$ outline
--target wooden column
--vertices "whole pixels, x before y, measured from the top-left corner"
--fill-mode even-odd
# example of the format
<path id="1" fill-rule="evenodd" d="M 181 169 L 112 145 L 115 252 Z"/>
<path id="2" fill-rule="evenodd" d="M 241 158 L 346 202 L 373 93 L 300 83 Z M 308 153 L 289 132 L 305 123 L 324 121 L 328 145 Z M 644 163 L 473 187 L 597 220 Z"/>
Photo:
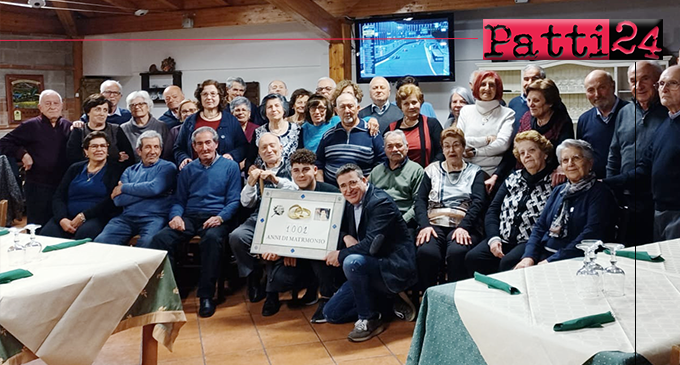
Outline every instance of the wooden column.
<path id="1" fill-rule="evenodd" d="M 352 71 L 351 67 L 352 63 L 352 41 L 350 40 L 351 36 L 351 25 L 342 22 L 342 40 L 331 40 L 329 47 L 329 77 L 338 82 L 344 79 L 352 79 Z"/>
<path id="2" fill-rule="evenodd" d="M 81 86 L 81 82 L 83 75 L 83 41 L 73 41 L 73 74 L 74 96 L 75 98 L 81 100 L 79 93 Z"/>

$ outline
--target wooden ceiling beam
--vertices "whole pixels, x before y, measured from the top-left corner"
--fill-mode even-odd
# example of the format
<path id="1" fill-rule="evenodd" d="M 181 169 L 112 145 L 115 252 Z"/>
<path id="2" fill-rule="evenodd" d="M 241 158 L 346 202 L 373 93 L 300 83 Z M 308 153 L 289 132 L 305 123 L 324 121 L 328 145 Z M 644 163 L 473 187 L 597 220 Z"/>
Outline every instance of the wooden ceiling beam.
<path id="1" fill-rule="evenodd" d="M 80 28 L 83 35 L 93 35 L 178 29 L 182 29 L 182 21 L 187 11 L 170 11 L 161 13 L 150 13 L 142 17 L 130 16 L 117 16 L 82 19 Z M 240 6 L 192 10 L 195 28 L 242 25 L 251 24 L 283 23 L 294 21 L 286 12 L 272 5 L 254 5 L 252 6 Z"/>
<path id="2" fill-rule="evenodd" d="M 65 3 L 59 2 L 53 2 L 52 4 L 56 7 L 65 10 L 55 10 L 56 14 L 64 29 L 67 35 L 72 38 L 77 38 L 78 34 L 77 25 L 74 17 L 72 11 L 70 11 Z"/>
<path id="3" fill-rule="evenodd" d="M 3 10 L 0 16 L 0 33 L 25 34 L 51 34 L 62 35 L 66 34 L 61 23 L 56 17 L 50 16 L 41 17 L 39 21 L 36 21 L 36 16 L 34 16 L 22 13 L 16 13 Z"/>
<path id="4" fill-rule="evenodd" d="M 341 21 L 336 18 L 315 2 L 311 0 L 266 0 L 270 3 L 283 10 L 300 23 L 303 24 L 313 31 L 325 38 L 341 38 L 342 34 Z"/>
<path id="5" fill-rule="evenodd" d="M 171 10 L 172 10 L 184 9 L 184 2 L 181 0 L 158 0 L 158 2 L 163 4 L 169 8 Z"/>

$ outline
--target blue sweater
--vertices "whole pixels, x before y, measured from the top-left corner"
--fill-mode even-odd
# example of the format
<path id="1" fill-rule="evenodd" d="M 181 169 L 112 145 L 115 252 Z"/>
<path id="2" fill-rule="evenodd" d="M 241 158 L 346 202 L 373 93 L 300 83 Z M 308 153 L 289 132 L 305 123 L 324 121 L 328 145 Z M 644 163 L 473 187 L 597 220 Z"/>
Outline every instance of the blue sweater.
<path id="1" fill-rule="evenodd" d="M 576 137 L 589 142 L 595 151 L 593 171 L 599 179 L 606 177 L 606 168 L 609 151 L 616 124 L 616 117 L 620 110 L 629 102 L 619 99 L 618 102 L 610 113 L 609 122 L 604 122 L 598 113 L 595 106 L 581 115 L 578 120 Z"/>
<path id="2" fill-rule="evenodd" d="M 123 184 L 121 188 L 122 193 L 113 199 L 115 206 L 124 207 L 123 214 L 128 216 L 137 217 L 142 217 L 151 215 L 156 216 L 166 216 L 172 204 L 172 198 L 171 194 L 175 186 L 177 174 L 176 166 L 172 163 L 165 160 L 160 159 L 154 164 L 147 167 L 141 162 L 130 167 L 125 170 L 120 180 Z"/>
<path id="3" fill-rule="evenodd" d="M 167 125 L 168 129 L 169 130 L 176 126 L 181 124 L 179 119 L 174 115 L 170 109 L 169 109 L 157 119 L 163 122 Z"/>
<path id="4" fill-rule="evenodd" d="M 379 134 L 373 137 L 369 134 L 365 120 L 362 120 L 353 128 L 348 133 L 340 123 L 328 130 L 324 135 L 319 143 L 317 151 L 317 159 L 316 164 L 319 169 L 323 170 L 324 174 L 324 181 L 337 186 L 336 177 L 337 170 L 343 165 L 347 163 L 354 163 L 361 167 L 365 177 L 369 175 L 373 167 L 385 161 L 384 142 L 382 136 Z"/>
<path id="5" fill-rule="evenodd" d="M 178 177 L 177 189 L 175 195 L 175 201 L 170 211 L 170 220 L 176 216 L 182 216 L 186 214 L 209 214 L 213 216 L 218 215 L 226 222 L 234 216 L 240 204 L 241 179 L 239 165 L 234 161 L 218 156 L 212 165 L 206 168 L 197 159 L 186 165 L 181 171 Z"/>
<path id="6" fill-rule="evenodd" d="M 515 124 L 516 128 L 514 129 L 516 132 L 520 120 L 525 113 L 529 111 L 529 108 L 527 104 L 525 99 L 520 95 L 510 100 L 507 106 L 515 112 Z M 513 138 L 514 140 L 514 135 Z"/>
<path id="7" fill-rule="evenodd" d="M 568 207 L 571 211 L 568 226 L 567 236 L 563 238 L 554 238 L 549 236 L 548 231 L 554 218 L 558 213 L 563 199 L 562 192 L 567 184 L 562 184 L 553 190 L 538 220 L 533 228 L 522 258 L 531 257 L 537 263 L 546 257 L 549 262 L 582 256 L 583 252 L 574 246 L 585 239 L 597 239 L 606 240 L 613 227 L 615 214 L 618 207 L 610 189 L 603 182 L 596 182 L 589 190 L 578 193 L 571 197 Z M 544 246 L 558 251 L 549 256 Z"/>
<path id="8" fill-rule="evenodd" d="M 238 121 L 234 116 L 226 112 L 222 112 L 222 118 L 218 127 L 217 132 L 219 136 L 219 141 L 217 153 L 221 155 L 229 153 L 235 161 L 242 161 L 246 156 L 248 142 Z M 173 148 L 175 160 L 178 165 L 187 158 L 191 159 L 193 154 L 191 139 L 191 134 L 194 132 L 198 114 L 197 113 L 188 117 L 181 126 Z"/>
<path id="9" fill-rule="evenodd" d="M 644 151 L 642 159 L 638 164 L 636 169 L 606 180 L 606 181 L 614 186 L 631 187 L 634 183 L 638 189 L 649 185 L 651 178 L 651 190 L 656 211 L 675 210 L 680 210 L 680 171 L 678 167 L 678 156 L 680 156 L 680 116 L 674 119 L 668 118 L 656 130 L 656 138 L 652 139 L 648 148 Z"/>

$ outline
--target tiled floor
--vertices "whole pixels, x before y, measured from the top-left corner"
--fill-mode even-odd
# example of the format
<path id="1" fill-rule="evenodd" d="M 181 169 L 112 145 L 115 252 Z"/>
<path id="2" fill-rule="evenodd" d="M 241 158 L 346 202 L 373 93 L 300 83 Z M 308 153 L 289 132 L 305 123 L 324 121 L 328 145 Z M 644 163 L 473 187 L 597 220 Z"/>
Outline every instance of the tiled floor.
<path id="1" fill-rule="evenodd" d="M 350 343 L 346 337 L 354 325 L 312 324 L 308 321 L 317 305 L 301 309 L 289 309 L 284 301 L 279 313 L 271 317 L 261 317 L 262 302 L 249 304 L 242 289 L 219 306 L 214 316 L 204 319 L 197 316 L 198 299 L 191 296 L 183 302 L 188 322 L 183 326 L 171 352 L 159 344 L 159 365 L 204 365 L 208 364 L 251 365 L 324 365 L 328 364 L 357 365 L 399 365 L 405 363 L 415 322 L 394 321 L 388 324 L 388 329 L 380 335 L 364 343 Z M 111 336 L 95 362 L 96 365 L 125 365 L 138 364 L 140 356 L 141 328 L 134 328 Z M 38 360 L 29 364 L 33 365 L 45 365 Z"/>

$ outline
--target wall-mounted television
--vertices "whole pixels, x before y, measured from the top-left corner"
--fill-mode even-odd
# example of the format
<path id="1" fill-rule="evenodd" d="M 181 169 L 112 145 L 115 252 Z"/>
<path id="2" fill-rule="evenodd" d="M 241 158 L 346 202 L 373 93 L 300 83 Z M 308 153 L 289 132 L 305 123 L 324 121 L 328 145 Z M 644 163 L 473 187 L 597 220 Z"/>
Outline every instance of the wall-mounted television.
<path id="1" fill-rule="evenodd" d="M 390 81 L 394 81 L 406 75 L 416 76 L 421 81 L 455 81 L 454 68 L 453 14 L 446 14 L 404 14 L 357 19 L 354 24 L 355 36 L 356 75 L 358 83 L 367 83 L 375 76 L 383 76 Z"/>

